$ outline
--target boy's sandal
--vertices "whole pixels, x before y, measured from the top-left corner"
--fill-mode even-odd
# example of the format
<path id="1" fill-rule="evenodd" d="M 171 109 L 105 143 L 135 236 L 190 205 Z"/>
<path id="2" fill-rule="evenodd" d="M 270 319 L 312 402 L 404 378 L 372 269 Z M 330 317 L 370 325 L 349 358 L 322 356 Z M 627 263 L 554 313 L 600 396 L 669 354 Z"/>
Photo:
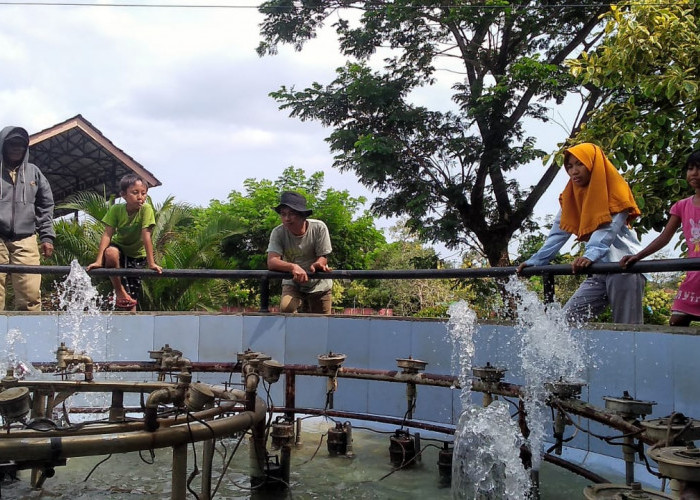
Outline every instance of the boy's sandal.
<path id="1" fill-rule="evenodd" d="M 118 298 L 115 303 L 115 307 L 119 309 L 125 309 L 129 310 L 136 306 L 137 304 L 137 300 L 129 298 Z"/>

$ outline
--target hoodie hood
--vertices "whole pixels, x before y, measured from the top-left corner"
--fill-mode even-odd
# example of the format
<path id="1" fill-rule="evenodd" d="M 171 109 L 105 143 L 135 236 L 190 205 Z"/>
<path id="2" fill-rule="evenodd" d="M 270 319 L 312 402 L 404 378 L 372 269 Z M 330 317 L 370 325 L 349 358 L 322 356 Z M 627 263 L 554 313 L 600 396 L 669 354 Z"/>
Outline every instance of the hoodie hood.
<path id="1" fill-rule="evenodd" d="M 20 165 L 11 169 L 2 159 L 0 154 L 0 236 L 14 240 L 28 237 L 34 234 L 38 233 L 42 242 L 51 242 L 56 237 L 53 228 L 53 210 L 54 206 L 53 197 L 49 183 L 38 167 L 29 161 L 29 147 L 27 147 Z M 10 126 L 0 129 L 0 149 L 4 146 L 9 139 L 20 138 L 28 143 L 29 135 L 24 127 Z"/>
<path id="2" fill-rule="evenodd" d="M 0 132 L 0 178 L 2 175 L 3 171 L 10 168 L 9 165 L 6 165 L 4 159 L 4 150 L 5 142 L 12 138 L 22 138 L 27 144 L 24 157 L 21 162 L 16 168 L 18 170 L 18 174 L 26 181 L 26 168 L 29 156 L 29 134 L 24 128 L 15 126 L 6 126 Z M 26 187 L 24 182 L 23 182 L 22 195 L 22 202 L 26 204 Z M 3 188 L 2 183 L 0 183 L 0 198 L 2 198 L 2 192 Z"/>
<path id="3" fill-rule="evenodd" d="M 0 134 L 0 141 L 4 143 L 4 141 L 13 138 L 19 138 L 23 139 L 25 143 L 29 144 L 29 135 L 27 131 L 21 127 L 9 126 L 4 128 Z"/>
<path id="4" fill-rule="evenodd" d="M 8 126 L 3 128 L 0 132 L 0 147 L 3 148 L 6 141 L 13 138 L 19 138 L 23 140 L 27 145 L 27 149 L 25 153 L 25 157 L 22 162 L 23 164 L 28 161 L 29 151 L 29 134 L 24 128 L 15 126 Z"/>

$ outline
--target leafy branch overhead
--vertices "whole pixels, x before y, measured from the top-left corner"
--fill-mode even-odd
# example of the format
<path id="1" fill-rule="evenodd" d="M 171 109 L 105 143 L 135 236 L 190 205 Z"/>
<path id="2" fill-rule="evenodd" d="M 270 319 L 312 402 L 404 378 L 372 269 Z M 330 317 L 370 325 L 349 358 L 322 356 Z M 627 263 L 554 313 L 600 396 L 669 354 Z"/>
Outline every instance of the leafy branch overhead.
<path id="1" fill-rule="evenodd" d="M 608 4 L 597 3 L 492 1 L 478 4 L 430 1 L 363 2 L 346 0 L 316 1 L 273 0 L 262 4 L 260 55 L 273 55 L 283 43 L 300 50 L 323 29 L 334 28 L 346 65 L 337 69 L 335 80 L 324 84 L 313 83 L 301 91 L 287 85 L 271 93 L 283 109 L 302 120 L 315 120 L 333 129 L 327 139 L 337 169 L 354 172 L 360 181 L 378 195 L 372 209 L 379 215 L 407 217 L 410 229 L 427 241 L 440 241 L 452 248 L 476 245 L 493 266 L 508 263 L 508 243 L 517 231 L 534 229 L 533 210 L 559 170 L 552 154 L 538 145 L 539 124 L 548 122 L 566 98 L 580 98 L 581 110 L 567 115 L 556 143 L 564 144 L 581 129 L 596 109 L 620 96 L 605 90 L 602 82 L 571 71 L 569 59 L 583 59 L 619 28 L 601 15 L 610 12 Z M 446 110 L 417 105 L 416 93 L 430 87 L 451 89 L 452 109 Z M 525 168 L 536 180 L 532 186 L 519 184 L 517 174 Z M 629 9 L 622 9 L 621 18 L 635 14 Z M 690 30 L 687 22 L 675 27 Z"/>
<path id="2" fill-rule="evenodd" d="M 328 139 L 338 169 L 354 171 L 361 182 L 379 194 L 372 208 L 381 215 L 408 216 L 411 229 L 427 240 L 442 241 L 452 248 L 476 240 L 492 265 L 507 261 L 507 243 L 520 227 L 532 227 L 532 211 L 558 170 L 556 164 L 544 169 L 535 187 L 521 187 L 511 174 L 546 155 L 524 128 L 524 120 L 548 121 L 548 106 L 559 104 L 567 94 L 579 88 L 563 62 L 597 36 L 598 16 L 607 10 L 600 6 L 570 8 L 566 2 L 547 2 L 545 7 L 533 7 L 532 3 L 489 2 L 485 5 L 402 1 L 387 3 L 270 1 L 259 8 L 266 17 L 260 28 L 263 40 L 258 49 L 260 54 L 274 54 L 279 44 L 292 44 L 298 51 L 328 21 L 336 31 L 341 52 L 350 60 L 338 70 L 336 79 L 326 85 L 316 83 L 301 91 L 285 87 L 271 94 L 284 109 L 303 120 L 316 120 L 334 129 Z M 413 94 L 422 87 L 446 83 L 449 76 L 454 107 L 452 111 L 434 110 L 413 104 Z M 567 133 L 576 130 L 584 118 L 577 119 Z M 384 56 L 381 70 L 377 68 L 376 56 Z"/>

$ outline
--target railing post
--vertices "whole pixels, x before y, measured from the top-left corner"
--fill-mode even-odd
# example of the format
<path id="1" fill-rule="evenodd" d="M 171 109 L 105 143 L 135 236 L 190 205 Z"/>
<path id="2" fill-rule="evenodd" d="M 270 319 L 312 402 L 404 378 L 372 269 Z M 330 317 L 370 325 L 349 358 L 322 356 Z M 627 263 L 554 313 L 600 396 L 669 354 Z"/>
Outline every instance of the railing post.
<path id="1" fill-rule="evenodd" d="M 543 287 L 544 303 L 553 303 L 555 298 L 554 279 L 554 275 L 550 273 L 543 273 L 542 277 L 543 281 Z"/>
<path id="2" fill-rule="evenodd" d="M 265 313 L 269 312 L 269 301 L 270 297 L 269 278 L 262 278 L 260 281 L 260 312 Z"/>

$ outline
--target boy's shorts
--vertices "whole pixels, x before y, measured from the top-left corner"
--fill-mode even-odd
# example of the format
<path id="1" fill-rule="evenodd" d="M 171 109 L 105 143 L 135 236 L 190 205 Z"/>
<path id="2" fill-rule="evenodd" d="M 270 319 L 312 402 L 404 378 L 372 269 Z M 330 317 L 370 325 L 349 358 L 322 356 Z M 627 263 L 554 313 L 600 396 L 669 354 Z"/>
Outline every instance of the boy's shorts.
<path id="1" fill-rule="evenodd" d="M 119 263 L 122 268 L 133 269 L 145 269 L 147 266 L 147 261 L 146 257 L 133 258 L 125 255 L 120 247 L 116 245 L 111 245 L 119 251 Z M 123 284 L 130 297 L 136 300 L 139 300 L 141 293 L 141 278 L 136 276 L 130 276 L 121 278 Z"/>

